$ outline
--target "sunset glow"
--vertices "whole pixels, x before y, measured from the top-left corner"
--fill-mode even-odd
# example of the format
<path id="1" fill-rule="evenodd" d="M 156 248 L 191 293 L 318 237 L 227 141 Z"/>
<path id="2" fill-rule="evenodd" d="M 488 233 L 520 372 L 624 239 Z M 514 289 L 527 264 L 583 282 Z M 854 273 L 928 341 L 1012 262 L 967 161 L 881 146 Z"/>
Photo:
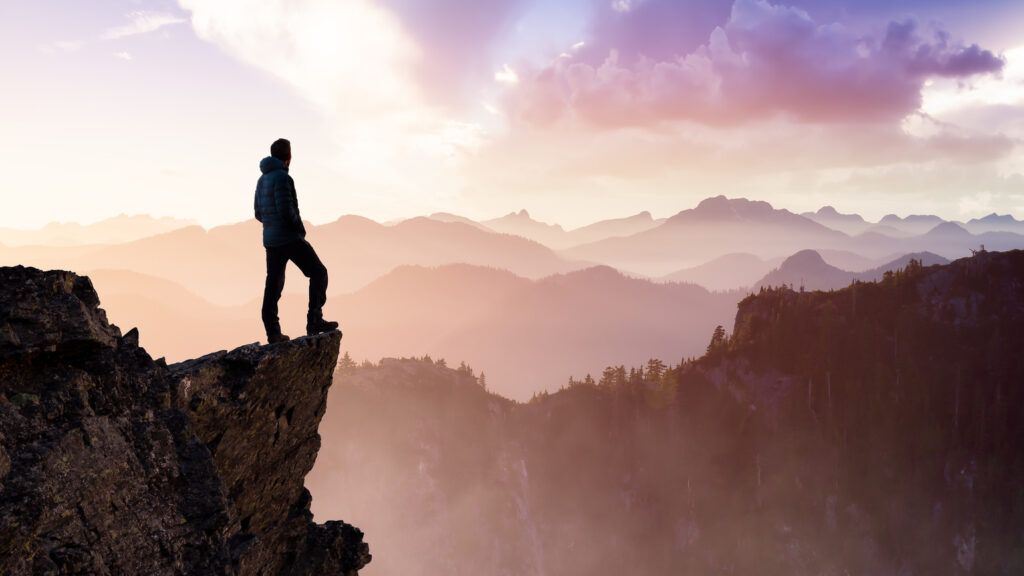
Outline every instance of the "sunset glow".
<path id="1" fill-rule="evenodd" d="M 5 135 L 0 152 L 16 169 L 7 182 L 23 201 L 0 217 L 2 226 L 32 227 L 54 220 L 94 221 L 123 212 L 183 217 L 209 225 L 242 220 L 259 158 L 275 137 L 286 136 L 296 142 L 296 175 L 310 219 L 324 223 L 350 212 L 384 220 L 444 210 L 482 219 L 525 207 L 545 220 L 575 225 L 633 210 L 639 193 L 646 209 L 664 217 L 716 193 L 763 199 L 798 212 L 827 204 L 875 218 L 919 211 L 923 200 L 942 217 L 967 219 L 992 211 L 1021 213 L 1019 137 L 1024 129 L 1014 113 L 1023 100 L 1020 40 L 1006 30 L 1024 14 L 1013 2 L 971 2 L 972 18 L 958 2 L 851 3 L 840 0 L 634 1 L 576 0 L 555 5 L 527 0 L 423 3 L 399 1 L 105 1 L 81 6 L 43 0 L 6 10 L 2 26 L 6 88 L 0 96 Z"/>

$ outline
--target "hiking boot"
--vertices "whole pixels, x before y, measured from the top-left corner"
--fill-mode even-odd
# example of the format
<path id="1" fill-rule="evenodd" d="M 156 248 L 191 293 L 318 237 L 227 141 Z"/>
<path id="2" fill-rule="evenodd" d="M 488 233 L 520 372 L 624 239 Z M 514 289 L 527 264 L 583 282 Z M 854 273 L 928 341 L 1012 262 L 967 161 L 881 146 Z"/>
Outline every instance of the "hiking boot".
<path id="1" fill-rule="evenodd" d="M 282 334 L 276 334 L 272 335 L 268 335 L 268 344 L 274 344 L 286 342 L 290 340 L 289 336 Z"/>
<path id="2" fill-rule="evenodd" d="M 307 335 L 310 336 L 336 330 L 339 328 L 338 322 L 326 321 L 322 319 L 313 320 L 308 322 L 306 327 Z"/>

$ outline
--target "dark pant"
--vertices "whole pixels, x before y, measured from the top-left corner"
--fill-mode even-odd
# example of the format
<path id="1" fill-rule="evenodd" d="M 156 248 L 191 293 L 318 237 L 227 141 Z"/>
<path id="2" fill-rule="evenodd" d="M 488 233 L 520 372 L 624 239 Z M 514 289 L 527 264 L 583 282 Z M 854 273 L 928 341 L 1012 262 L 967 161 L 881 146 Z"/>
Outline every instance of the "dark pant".
<path id="1" fill-rule="evenodd" d="M 292 261 L 309 280 L 309 309 L 307 317 L 307 324 L 322 319 L 322 308 L 326 301 L 326 292 L 328 284 L 328 273 L 312 246 L 306 240 L 299 240 L 283 246 L 266 248 L 267 272 L 262 311 L 262 318 L 268 335 L 279 334 L 281 330 L 278 315 L 278 302 L 285 284 L 285 272 L 288 261 Z"/>

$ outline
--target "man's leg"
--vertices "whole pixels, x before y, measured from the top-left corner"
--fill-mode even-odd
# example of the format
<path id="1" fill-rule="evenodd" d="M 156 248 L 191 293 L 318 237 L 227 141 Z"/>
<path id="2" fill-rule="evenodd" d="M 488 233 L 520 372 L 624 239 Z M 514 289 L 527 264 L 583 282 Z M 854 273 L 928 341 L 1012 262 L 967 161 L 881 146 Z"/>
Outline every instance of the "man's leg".
<path id="1" fill-rule="evenodd" d="M 287 252 L 281 248 L 272 247 L 266 249 L 266 257 L 267 271 L 262 310 L 262 318 L 268 337 L 279 336 L 281 331 L 278 315 L 278 305 L 285 283 L 285 273 L 288 260 Z"/>
<path id="2" fill-rule="evenodd" d="M 328 284 L 328 273 L 312 246 L 306 240 L 301 240 L 288 246 L 291 250 L 289 257 L 309 280 L 309 310 L 307 316 L 307 326 L 313 326 L 323 321 L 322 309 L 326 301 L 326 295 Z"/>

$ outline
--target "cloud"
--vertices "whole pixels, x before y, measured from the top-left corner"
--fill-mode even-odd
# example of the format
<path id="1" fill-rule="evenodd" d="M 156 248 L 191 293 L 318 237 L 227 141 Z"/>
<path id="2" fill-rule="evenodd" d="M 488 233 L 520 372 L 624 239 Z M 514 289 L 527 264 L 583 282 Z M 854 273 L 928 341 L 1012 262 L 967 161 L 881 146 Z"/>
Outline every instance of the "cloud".
<path id="1" fill-rule="evenodd" d="M 112 55 L 117 59 L 129 62 L 133 60 L 133 56 L 129 52 L 123 51 L 119 51 L 121 52 L 116 52 Z"/>
<path id="2" fill-rule="evenodd" d="M 185 18 L 169 13 L 145 11 L 138 11 L 127 14 L 130 22 L 125 25 L 111 28 L 102 33 L 100 37 L 103 40 L 114 40 L 126 37 L 150 33 L 158 30 L 164 27 L 187 22 Z"/>
<path id="3" fill-rule="evenodd" d="M 192 26 L 199 38 L 214 44 L 238 60 L 280 81 L 323 116 L 322 135 L 337 145 L 334 151 L 319 150 L 325 163 L 364 195 L 386 190 L 389 200 L 409 206 L 419 205 L 457 185 L 453 166 L 483 143 L 483 130 L 476 124 L 451 117 L 430 102 L 416 76 L 427 59 L 423 49 L 407 31 L 395 13 L 376 0 L 180 0 L 178 5 L 191 13 Z"/>
<path id="4" fill-rule="evenodd" d="M 514 27 L 517 20 L 532 4 L 541 0 L 378 0 L 374 4 L 391 15 L 407 37 L 420 51 L 421 57 L 417 65 L 411 72 L 422 97 L 430 104 L 452 109 L 478 100 L 480 88 L 492 82 L 496 61 L 494 51 L 504 37 L 515 33 Z"/>
<path id="5" fill-rule="evenodd" d="M 495 81 L 505 84 L 517 84 L 519 81 L 519 77 L 515 70 L 511 68 L 507 63 L 501 70 L 495 73 L 494 77 Z"/>
<path id="6" fill-rule="evenodd" d="M 179 4 L 192 14 L 192 25 L 200 38 L 216 44 L 238 59 L 281 79 L 292 86 L 305 98 L 327 112 L 351 118 L 373 113 L 391 112 L 417 106 L 417 87 L 409 78 L 422 57 L 418 46 L 409 38 L 393 15 L 371 0 L 335 2 L 328 0 L 302 0 L 295 2 L 280 0 L 179 0 Z"/>
<path id="7" fill-rule="evenodd" d="M 654 125 L 668 121 L 689 120 L 722 126 L 782 115 L 803 122 L 895 122 L 920 108 L 924 83 L 934 77 L 961 79 L 1001 72 L 1004 60 L 975 44 L 965 46 L 955 42 L 941 29 L 927 36 L 913 19 L 890 24 L 881 35 L 858 35 L 839 24 L 819 25 L 803 10 L 758 0 L 735 0 L 726 23 L 713 29 L 702 45 L 690 52 L 664 56 L 667 44 L 656 36 L 645 39 L 619 32 L 629 50 L 623 53 L 613 46 L 601 61 L 594 62 L 594 46 L 609 46 L 599 39 L 577 58 L 559 59 L 542 69 L 520 73 L 521 82 L 509 91 L 507 102 L 512 116 L 528 122 L 552 123 L 569 119 L 604 127 Z M 652 10 L 665 2 L 642 2 L 634 11 Z M 644 50 L 645 43 L 651 46 L 653 57 Z"/>

